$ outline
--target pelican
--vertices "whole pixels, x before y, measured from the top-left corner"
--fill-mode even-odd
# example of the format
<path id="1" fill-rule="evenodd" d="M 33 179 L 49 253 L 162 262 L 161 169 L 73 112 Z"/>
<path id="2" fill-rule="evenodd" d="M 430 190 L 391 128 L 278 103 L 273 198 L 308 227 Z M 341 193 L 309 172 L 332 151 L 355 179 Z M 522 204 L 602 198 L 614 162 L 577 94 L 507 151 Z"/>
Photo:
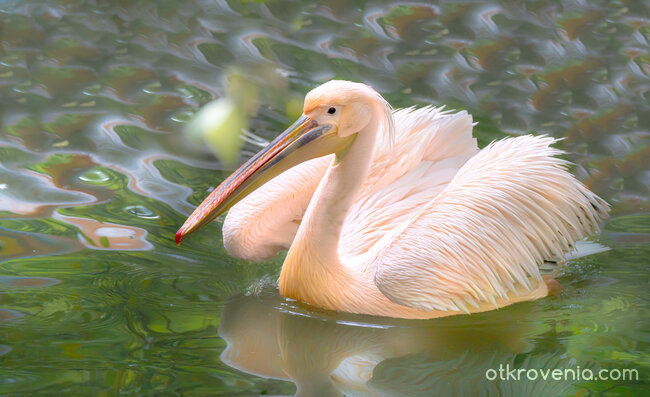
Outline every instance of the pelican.
<path id="1" fill-rule="evenodd" d="M 574 243 L 597 231 L 610 206 L 566 171 L 567 161 L 556 157 L 563 152 L 552 147 L 555 138 L 529 135 L 502 139 L 479 151 L 472 134 L 473 118 L 465 111 L 454 113 L 429 106 L 393 111 L 384 98 L 368 85 L 346 81 L 330 81 L 307 93 L 301 118 L 226 179 L 193 212 L 176 234 L 176 242 L 228 210 L 223 226 L 223 243 L 230 255 L 252 261 L 262 261 L 275 255 L 279 250 L 288 249 L 279 278 L 279 290 L 282 296 L 328 310 L 392 317 L 422 319 L 491 310 L 518 302 L 543 298 L 550 291 L 538 268 L 547 260 L 557 260 L 572 248 Z"/>

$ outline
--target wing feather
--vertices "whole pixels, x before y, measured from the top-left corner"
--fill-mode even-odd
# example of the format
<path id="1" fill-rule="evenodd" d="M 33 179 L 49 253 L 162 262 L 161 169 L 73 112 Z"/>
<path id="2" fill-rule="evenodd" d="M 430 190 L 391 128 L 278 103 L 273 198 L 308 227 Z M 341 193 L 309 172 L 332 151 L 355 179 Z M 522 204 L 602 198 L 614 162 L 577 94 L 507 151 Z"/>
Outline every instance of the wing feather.
<path id="1" fill-rule="evenodd" d="M 608 212 L 608 205 L 572 176 L 566 169 L 567 162 L 557 157 L 562 152 L 549 146 L 556 141 L 549 137 L 522 136 L 494 142 L 467 161 L 440 194 L 421 207 L 419 211 L 383 237 L 372 252 L 370 267 L 374 273 L 376 285 L 391 301 L 422 310 L 466 310 L 465 303 L 490 302 L 496 306 L 495 299 L 505 299 L 522 291 L 532 291 L 541 281 L 539 266 L 547 259 L 560 258 L 579 240 L 596 231 Z"/>
<path id="2" fill-rule="evenodd" d="M 293 241 L 300 223 L 308 205 L 332 158 L 331 155 L 304 162 L 277 176 L 244 198 L 229 210 L 223 225 L 223 239 L 226 250 L 232 255 L 242 259 L 254 261 L 260 261 L 273 257 L 280 249 L 288 249 Z"/>
<path id="3" fill-rule="evenodd" d="M 339 246 L 339 255 L 345 262 L 349 258 L 364 254 L 387 233 L 409 218 L 420 208 L 441 192 L 462 165 L 478 151 L 476 140 L 472 135 L 472 117 L 465 111 L 454 113 L 430 106 L 417 109 L 411 108 L 394 111 L 395 127 L 395 139 L 398 144 L 391 148 L 387 145 L 377 145 L 374 152 L 372 166 L 358 199 L 350 209 L 343 226 Z M 362 260 L 357 263 L 368 263 Z"/>

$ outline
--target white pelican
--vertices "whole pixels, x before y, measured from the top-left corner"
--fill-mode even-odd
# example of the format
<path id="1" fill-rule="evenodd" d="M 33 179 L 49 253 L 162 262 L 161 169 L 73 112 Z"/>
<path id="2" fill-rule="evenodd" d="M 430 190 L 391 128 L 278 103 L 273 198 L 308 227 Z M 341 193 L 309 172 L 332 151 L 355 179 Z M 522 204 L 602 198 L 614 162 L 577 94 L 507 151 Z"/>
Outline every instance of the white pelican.
<path id="1" fill-rule="evenodd" d="M 551 137 L 523 136 L 500 140 L 479 151 L 472 135 L 472 117 L 464 111 L 453 114 L 431 107 L 393 111 L 387 102 L 370 86 L 346 81 L 329 81 L 306 94 L 303 113 L 296 122 L 219 185 L 192 214 L 176 234 L 176 242 L 230 209 L 223 226 L 223 242 L 230 255 L 258 262 L 288 248 L 279 279 L 279 290 L 283 296 L 329 310 L 404 318 L 432 318 L 456 314 L 484 311 L 546 296 L 549 290 L 537 267 L 546 260 L 561 258 L 577 241 L 596 231 L 609 206 L 566 171 L 566 161 L 555 157 L 562 152 L 549 146 L 556 141 Z"/>

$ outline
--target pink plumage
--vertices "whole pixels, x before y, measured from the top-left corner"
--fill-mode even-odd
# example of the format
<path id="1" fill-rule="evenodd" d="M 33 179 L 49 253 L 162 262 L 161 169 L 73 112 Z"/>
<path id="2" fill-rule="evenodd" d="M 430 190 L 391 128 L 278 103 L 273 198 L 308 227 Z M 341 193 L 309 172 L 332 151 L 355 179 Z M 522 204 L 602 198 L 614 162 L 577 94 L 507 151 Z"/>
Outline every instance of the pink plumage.
<path id="1" fill-rule="evenodd" d="M 404 318 L 431 318 L 454 314 L 483 311 L 545 296 L 549 293 L 537 267 L 545 261 L 561 258 L 577 241 L 597 231 L 600 221 L 607 216 L 608 205 L 566 171 L 567 162 L 557 157 L 562 151 L 551 147 L 555 140 L 549 137 L 524 136 L 497 141 L 480 151 L 472 135 L 473 119 L 465 112 L 454 113 L 431 107 L 395 111 L 370 87 L 357 83 L 333 81 L 315 89 L 306 96 L 304 116 L 318 123 L 334 125 L 342 138 L 355 134 L 353 142 L 342 151 L 299 164 L 264 184 L 231 208 L 224 223 L 224 245 L 231 254 L 249 260 L 264 260 L 288 248 L 279 282 L 282 295 L 327 309 Z M 329 118 L 323 109 L 340 108 L 336 119 Z"/>

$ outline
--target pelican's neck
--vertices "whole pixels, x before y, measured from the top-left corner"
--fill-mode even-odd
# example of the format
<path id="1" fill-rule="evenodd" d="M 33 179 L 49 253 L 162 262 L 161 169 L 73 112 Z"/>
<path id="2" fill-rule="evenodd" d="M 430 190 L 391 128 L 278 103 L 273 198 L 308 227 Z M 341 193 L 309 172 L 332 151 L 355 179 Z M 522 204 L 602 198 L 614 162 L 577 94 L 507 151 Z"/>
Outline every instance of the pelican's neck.
<path id="1" fill-rule="evenodd" d="M 338 261 L 337 251 L 342 227 L 349 210 L 356 199 L 368 175 L 376 138 L 376 130 L 368 133 L 359 132 L 347 152 L 341 157 L 335 157 L 315 192 L 309 205 L 297 234 L 298 242 L 311 245 L 317 250 L 322 261 L 327 266 Z"/>
<path id="2" fill-rule="evenodd" d="M 280 277 L 280 292 L 285 296 L 323 306 L 323 302 L 315 302 L 316 298 L 305 296 L 306 290 L 310 294 L 335 288 L 331 283 L 346 283 L 349 287 L 354 281 L 354 275 L 349 274 L 350 269 L 343 266 L 338 255 L 338 246 L 342 227 L 348 212 L 358 195 L 368 174 L 381 121 L 380 117 L 372 117 L 370 122 L 363 130 L 359 132 L 347 152 L 334 159 L 314 193 L 285 260 Z"/>

